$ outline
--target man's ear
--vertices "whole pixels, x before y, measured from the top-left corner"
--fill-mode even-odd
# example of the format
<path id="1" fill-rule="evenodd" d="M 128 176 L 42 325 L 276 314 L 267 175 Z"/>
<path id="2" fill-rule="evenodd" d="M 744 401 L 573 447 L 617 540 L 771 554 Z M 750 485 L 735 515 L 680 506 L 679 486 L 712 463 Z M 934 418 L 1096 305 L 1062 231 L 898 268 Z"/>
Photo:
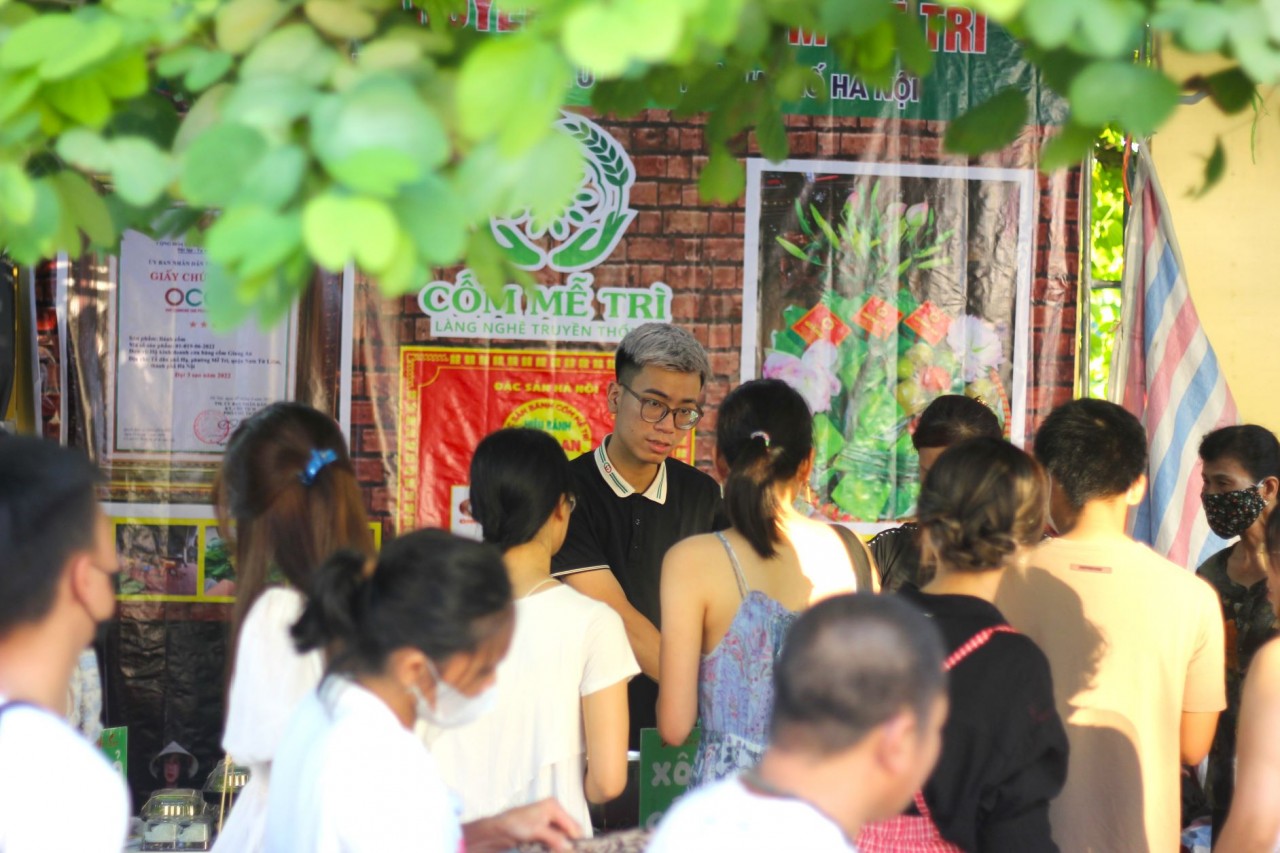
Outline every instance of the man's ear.
<path id="1" fill-rule="evenodd" d="M 101 590 L 102 578 L 98 576 L 104 571 L 95 566 L 88 551 L 77 551 L 70 556 L 63 571 L 63 583 L 68 594 L 83 606 L 97 623 L 110 619 L 114 612 L 114 590 L 109 598 L 104 596 Z"/>
<path id="2" fill-rule="evenodd" d="M 877 762 L 886 774 L 895 778 L 909 771 L 912 765 L 912 751 L 916 743 L 919 725 L 915 715 L 903 709 L 875 729 L 870 735 L 873 739 L 874 753 Z"/>
<path id="3" fill-rule="evenodd" d="M 619 399 L 621 392 L 621 388 L 617 381 L 610 381 L 606 391 L 606 398 L 608 411 L 616 415 L 618 411 Z"/>
<path id="4" fill-rule="evenodd" d="M 1146 492 L 1148 480 L 1146 474 L 1142 473 L 1129 488 L 1126 494 L 1126 504 L 1132 507 L 1140 504 Z"/>

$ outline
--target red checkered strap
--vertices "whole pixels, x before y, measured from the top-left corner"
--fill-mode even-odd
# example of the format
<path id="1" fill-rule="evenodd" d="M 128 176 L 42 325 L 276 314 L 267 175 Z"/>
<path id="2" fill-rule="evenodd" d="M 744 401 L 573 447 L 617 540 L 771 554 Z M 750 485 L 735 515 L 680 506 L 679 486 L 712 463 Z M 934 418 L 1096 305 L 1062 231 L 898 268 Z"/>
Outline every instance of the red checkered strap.
<path id="1" fill-rule="evenodd" d="M 919 815 L 900 815 L 892 819 L 864 826 L 858 838 L 858 847 L 866 853 L 963 853 L 960 848 L 945 840 L 937 829 L 922 791 L 916 791 L 913 800 Z M 998 633 L 1017 633 L 1007 623 L 983 629 L 975 634 L 953 652 L 943 664 L 948 672 Z"/>
<path id="2" fill-rule="evenodd" d="M 997 633 L 1018 633 L 1009 624 L 1001 624 L 983 629 L 972 636 L 949 656 L 944 663 L 944 667 L 948 672 L 975 651 L 983 646 Z"/>

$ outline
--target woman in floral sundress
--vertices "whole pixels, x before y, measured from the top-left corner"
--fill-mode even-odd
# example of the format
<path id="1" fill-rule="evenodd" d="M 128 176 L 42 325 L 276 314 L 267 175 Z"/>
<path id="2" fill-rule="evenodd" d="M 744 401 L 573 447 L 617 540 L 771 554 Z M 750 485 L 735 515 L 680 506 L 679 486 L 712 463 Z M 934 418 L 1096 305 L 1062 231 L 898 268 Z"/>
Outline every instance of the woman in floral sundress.
<path id="1" fill-rule="evenodd" d="M 813 457 L 811 415 L 802 396 L 781 380 L 759 380 L 743 384 L 726 398 L 719 412 L 715 465 L 724 482 L 725 504 L 732 527 L 724 532 L 691 537 L 677 544 L 665 556 L 661 585 L 662 631 L 658 709 L 659 732 L 667 743 L 683 743 L 700 717 L 703 731 L 693 769 L 693 785 L 711 782 L 755 765 L 765 748 L 772 705 L 772 668 L 787 631 L 797 614 L 820 599 L 856 590 L 855 573 L 844 542 L 829 525 L 803 517 L 792 505 L 798 489 L 809 478 Z"/>

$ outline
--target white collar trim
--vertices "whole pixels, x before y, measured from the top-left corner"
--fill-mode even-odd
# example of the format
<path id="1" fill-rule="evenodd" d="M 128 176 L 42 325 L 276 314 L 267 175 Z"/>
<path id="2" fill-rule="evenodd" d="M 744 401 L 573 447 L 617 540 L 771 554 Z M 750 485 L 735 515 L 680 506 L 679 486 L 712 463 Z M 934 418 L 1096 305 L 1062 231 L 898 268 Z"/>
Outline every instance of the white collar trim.
<path id="1" fill-rule="evenodd" d="M 610 433 L 596 449 L 593 455 L 598 471 L 617 497 L 624 498 L 636 494 L 636 490 L 618 472 L 607 454 L 606 445 L 611 435 Z M 641 496 L 663 506 L 667 495 L 667 482 L 666 459 L 659 466 L 657 475 Z"/>

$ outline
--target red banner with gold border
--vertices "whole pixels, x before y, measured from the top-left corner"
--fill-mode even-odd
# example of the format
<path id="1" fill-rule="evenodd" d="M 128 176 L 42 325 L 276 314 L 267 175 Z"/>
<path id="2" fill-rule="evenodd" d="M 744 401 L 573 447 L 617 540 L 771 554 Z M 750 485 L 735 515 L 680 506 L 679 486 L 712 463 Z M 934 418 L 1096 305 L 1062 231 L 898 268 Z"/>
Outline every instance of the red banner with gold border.
<path id="1" fill-rule="evenodd" d="M 612 353 L 553 350 L 478 349 L 408 345 L 401 349 L 399 449 L 400 467 L 397 528 L 402 532 L 426 526 L 447 528 L 463 534 L 474 533 L 474 524 L 462 509 L 468 493 L 470 459 L 476 445 L 486 434 L 504 427 L 530 427 L 546 430 L 560 441 L 570 459 L 592 450 L 612 430 L 613 416 L 608 411 L 605 391 L 615 375 Z M 692 431 L 673 455 L 692 463 Z"/>

